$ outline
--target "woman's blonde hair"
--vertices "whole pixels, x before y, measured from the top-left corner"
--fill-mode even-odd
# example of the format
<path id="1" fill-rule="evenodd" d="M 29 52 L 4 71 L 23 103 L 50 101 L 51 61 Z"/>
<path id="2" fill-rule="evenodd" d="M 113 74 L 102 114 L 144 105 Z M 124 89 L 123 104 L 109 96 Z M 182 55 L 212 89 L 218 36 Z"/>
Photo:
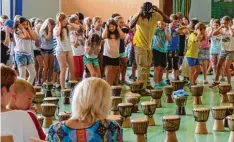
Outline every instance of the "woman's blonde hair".
<path id="1" fill-rule="evenodd" d="M 98 120 L 102 120 L 106 118 L 110 110 L 111 106 L 111 89 L 108 83 L 105 81 L 99 78 L 92 77 L 87 79 L 86 79 L 79 83 L 79 84 L 75 89 L 73 94 L 72 103 L 72 114 L 71 119 L 83 121 L 86 121 L 91 124 L 95 123 Z"/>
<path id="2" fill-rule="evenodd" d="M 56 15 L 56 19 L 57 25 L 58 27 L 59 22 L 66 19 L 67 17 L 68 16 L 64 13 L 59 13 Z M 60 32 L 60 38 L 62 42 L 64 39 L 63 31 Z M 67 26 L 65 26 L 65 28 L 67 31 L 67 35 L 69 35 L 69 31 Z"/>
<path id="3" fill-rule="evenodd" d="M 30 89 L 28 90 L 32 91 L 33 94 L 36 94 L 36 92 L 33 86 L 34 85 L 32 85 L 28 82 L 25 80 L 21 79 L 17 79 L 14 83 L 13 86 L 14 84 L 14 91 L 16 94 L 24 92 L 26 89 Z"/>
<path id="4" fill-rule="evenodd" d="M 95 16 L 97 17 L 93 17 L 92 22 L 93 25 L 95 25 L 95 24 L 98 20 L 102 20 L 101 17 Z"/>
<path id="5" fill-rule="evenodd" d="M 45 29 L 46 31 L 46 27 L 47 29 L 49 22 L 51 25 L 55 25 L 55 21 L 51 18 L 49 18 L 45 20 L 41 26 L 40 31 L 40 33 L 44 31 Z M 48 32 L 49 32 L 49 31 L 48 30 Z"/>

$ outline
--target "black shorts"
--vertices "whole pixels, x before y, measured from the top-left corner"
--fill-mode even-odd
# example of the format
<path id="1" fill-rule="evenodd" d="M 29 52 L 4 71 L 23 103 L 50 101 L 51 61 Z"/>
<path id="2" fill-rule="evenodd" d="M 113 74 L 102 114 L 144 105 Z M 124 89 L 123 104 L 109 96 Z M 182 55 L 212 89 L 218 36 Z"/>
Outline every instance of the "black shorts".
<path id="1" fill-rule="evenodd" d="M 54 50 L 53 52 L 53 49 L 41 49 L 41 53 L 44 54 L 53 54 Z"/>
<path id="2" fill-rule="evenodd" d="M 179 68 L 179 52 L 177 51 L 168 51 L 167 54 L 167 70 L 172 70 L 172 67 L 174 70 L 178 70 Z"/>
<path id="3" fill-rule="evenodd" d="M 37 50 L 34 50 L 34 57 L 40 56 L 41 55 L 41 51 Z"/>
<path id="4" fill-rule="evenodd" d="M 166 59 L 166 53 L 161 52 L 157 50 L 153 49 L 153 61 L 154 67 L 160 66 L 164 68 L 166 67 L 166 65 L 167 59 L 166 61 L 167 57 Z"/>
<path id="5" fill-rule="evenodd" d="M 104 66 L 109 66 L 107 65 L 112 66 L 120 66 L 120 61 L 119 57 L 117 58 L 111 58 L 107 56 L 104 56 L 103 61 L 104 59 Z"/>

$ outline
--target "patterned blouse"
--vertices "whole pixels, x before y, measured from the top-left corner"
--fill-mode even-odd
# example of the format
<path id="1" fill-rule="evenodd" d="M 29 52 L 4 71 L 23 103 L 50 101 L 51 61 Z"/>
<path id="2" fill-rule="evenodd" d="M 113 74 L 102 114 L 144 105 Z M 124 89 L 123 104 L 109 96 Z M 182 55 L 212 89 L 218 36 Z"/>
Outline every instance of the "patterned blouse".
<path id="1" fill-rule="evenodd" d="M 104 120 L 102 121 L 98 121 L 88 128 L 84 129 L 74 129 L 69 127 L 64 124 L 64 122 L 59 122 L 51 126 L 48 131 L 48 140 L 51 142 L 123 142 L 123 131 L 121 127 L 119 126 L 117 122 L 113 121 Z"/>

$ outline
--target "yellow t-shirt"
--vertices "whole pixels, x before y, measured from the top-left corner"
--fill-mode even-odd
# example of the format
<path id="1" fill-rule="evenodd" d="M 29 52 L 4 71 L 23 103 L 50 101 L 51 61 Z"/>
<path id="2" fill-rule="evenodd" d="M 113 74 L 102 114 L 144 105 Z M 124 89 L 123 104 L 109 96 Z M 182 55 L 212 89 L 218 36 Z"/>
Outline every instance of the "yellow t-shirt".
<path id="1" fill-rule="evenodd" d="M 197 35 L 193 33 L 192 32 L 189 36 L 187 48 L 186 57 L 197 58 L 198 58 L 198 54 L 200 45 L 200 41 L 195 41 L 195 39 Z"/>
<path id="2" fill-rule="evenodd" d="M 161 20 L 163 20 L 163 18 L 158 12 L 154 12 L 153 14 L 152 12 L 152 16 L 149 21 L 147 18 L 143 19 L 142 16 L 140 16 L 136 24 L 136 31 L 133 40 L 133 42 L 137 48 L 138 47 L 143 48 L 147 50 L 151 50 L 152 48 L 152 39 L 154 35 L 155 30 L 157 26 L 157 22 Z M 138 15 L 136 13 L 136 15 L 134 17 Z"/>

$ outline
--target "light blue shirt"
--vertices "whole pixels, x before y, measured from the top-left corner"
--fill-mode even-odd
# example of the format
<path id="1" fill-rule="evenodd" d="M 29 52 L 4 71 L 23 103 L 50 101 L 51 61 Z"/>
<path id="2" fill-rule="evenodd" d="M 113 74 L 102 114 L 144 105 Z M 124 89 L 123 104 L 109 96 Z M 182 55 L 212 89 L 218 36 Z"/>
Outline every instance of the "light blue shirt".
<path id="1" fill-rule="evenodd" d="M 160 30 L 162 29 L 157 28 L 153 37 L 153 41 L 152 48 L 160 52 L 166 53 L 167 52 L 166 43 L 166 39 L 165 30 Z M 161 44 L 159 45 L 161 46 L 157 46 L 157 43 Z"/>

